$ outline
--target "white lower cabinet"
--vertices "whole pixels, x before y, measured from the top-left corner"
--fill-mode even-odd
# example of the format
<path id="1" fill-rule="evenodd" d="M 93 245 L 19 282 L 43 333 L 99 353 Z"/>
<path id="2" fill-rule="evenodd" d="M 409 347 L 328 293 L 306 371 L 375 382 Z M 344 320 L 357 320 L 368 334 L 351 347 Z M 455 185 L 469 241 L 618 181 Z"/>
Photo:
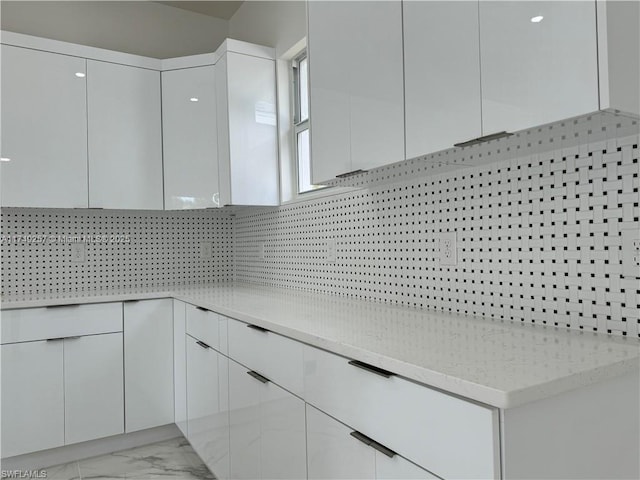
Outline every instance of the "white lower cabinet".
<path id="1" fill-rule="evenodd" d="M 174 416 L 176 425 L 186 437 L 188 437 L 187 422 L 187 404 L 186 339 L 186 330 L 185 303 L 177 300 L 173 300 L 173 333 L 174 373 Z"/>
<path id="2" fill-rule="evenodd" d="M 312 347 L 305 345 L 305 401 L 318 408 L 403 456 L 444 478 L 474 478 L 492 479 L 499 478 L 498 410 L 461 399 L 404 379 L 389 372 Z"/>
<path id="3" fill-rule="evenodd" d="M 131 432 L 168 424 L 174 423 L 173 320 L 173 305 L 170 299 L 124 302 L 124 367 L 125 383 L 126 431 Z"/>
<path id="4" fill-rule="evenodd" d="M 367 445 L 363 437 L 357 438 L 359 433 L 313 407 L 307 404 L 306 409 L 307 426 L 308 478 L 321 480 L 332 479 L 433 479 L 437 478 L 425 470 L 415 465 L 391 451 L 383 452 L 375 449 L 380 447 L 375 444 Z"/>
<path id="5" fill-rule="evenodd" d="M 65 445 L 124 433 L 123 351 L 123 334 L 119 332 L 109 334 L 84 336 L 64 340 L 64 367 L 65 417 Z"/>
<path id="6" fill-rule="evenodd" d="M 229 382 L 231 478 L 238 479 L 295 479 L 306 478 L 305 402 L 260 375 L 231 360 L 229 364 Z"/>
<path id="7" fill-rule="evenodd" d="M 207 466 L 218 479 L 224 479 L 229 478 L 229 435 L 228 388 L 228 366 L 229 360 L 204 342 L 187 335 L 186 340 L 187 394 L 187 438 L 192 446 Z"/>
<path id="8" fill-rule="evenodd" d="M 1 345 L 2 385 L 2 417 L 1 426 L 2 434 L 1 453 L 3 458 L 39 450 L 57 447 L 64 444 L 64 394 L 63 371 L 63 342 L 50 342 L 45 340 L 32 342 Z"/>
<path id="9" fill-rule="evenodd" d="M 120 303 L 101 304 L 3 311 L 2 318 L 2 446 L 2 458 L 9 457 L 124 433 L 123 345 L 122 322 L 122 307 Z"/>

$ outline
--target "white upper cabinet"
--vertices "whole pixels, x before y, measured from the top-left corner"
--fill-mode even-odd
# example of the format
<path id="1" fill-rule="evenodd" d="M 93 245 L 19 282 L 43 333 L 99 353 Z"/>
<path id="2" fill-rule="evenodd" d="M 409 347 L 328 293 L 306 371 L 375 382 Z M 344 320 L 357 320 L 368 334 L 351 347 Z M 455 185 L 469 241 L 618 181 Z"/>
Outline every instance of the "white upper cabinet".
<path id="1" fill-rule="evenodd" d="M 478 46 L 479 25 L 478 20 L 478 3 L 467 1 L 409 1 L 403 4 L 406 132 L 406 157 L 411 158 L 452 147 L 456 143 L 482 136 L 480 76 L 480 54 Z"/>
<path id="2" fill-rule="evenodd" d="M 219 197 L 216 103 L 215 92 L 215 66 L 210 65 L 198 67 L 167 71 L 162 73 L 162 101 L 165 209 L 171 210 L 219 207 Z"/>
<path id="3" fill-rule="evenodd" d="M 344 174 L 359 170 L 365 170 L 405 159 L 404 140 L 404 118 L 402 24 L 402 5 L 400 1 L 375 1 L 335 2 L 313 1 L 308 3 L 308 17 L 312 183 L 322 183 Z"/>
<path id="4" fill-rule="evenodd" d="M 274 60 L 227 50 L 216 64 L 216 97 L 218 140 L 218 155 L 220 182 L 220 205 L 279 205 L 276 104 L 275 65 Z"/>
<path id="5" fill-rule="evenodd" d="M 30 207 L 85 208 L 88 204 L 87 175 L 87 130 L 86 107 L 86 61 L 80 58 L 2 45 L 1 140 L 1 206 Z"/>
<path id="6" fill-rule="evenodd" d="M 105 62 L 89 60 L 87 64 L 88 112 L 89 131 L 88 136 L 89 168 L 89 208 L 128 209 L 163 209 L 160 73 L 157 71 Z"/>
<path id="7" fill-rule="evenodd" d="M 596 6 L 594 2 L 582 1 L 481 1 L 479 7 L 482 98 L 482 122 L 484 135 L 505 131 L 515 131 L 591 112 L 598 110 L 598 68 L 596 26 Z"/>
<path id="8" fill-rule="evenodd" d="M 640 2 L 634 1 L 611 1 L 597 0 L 598 57 L 600 96 L 600 108 L 640 115 L 640 49 Z"/>

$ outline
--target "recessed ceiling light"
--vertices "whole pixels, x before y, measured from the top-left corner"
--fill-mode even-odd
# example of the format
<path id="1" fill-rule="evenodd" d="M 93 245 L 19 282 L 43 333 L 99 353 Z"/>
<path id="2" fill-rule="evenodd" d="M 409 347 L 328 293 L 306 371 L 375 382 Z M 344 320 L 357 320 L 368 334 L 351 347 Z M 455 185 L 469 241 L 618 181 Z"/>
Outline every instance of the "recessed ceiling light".
<path id="1" fill-rule="evenodd" d="M 85 73 L 81 72 L 77 72 L 76 71 L 75 76 L 79 78 L 83 78 L 87 75 Z"/>
<path id="2" fill-rule="evenodd" d="M 5 157 L 1 157 L 0 160 L 2 162 L 9 162 L 12 160 L 9 158 Z"/>
<path id="3" fill-rule="evenodd" d="M 197 102 L 200 100 L 196 97 L 193 97 L 189 99 L 191 100 L 189 101 L 193 102 Z"/>
<path id="4" fill-rule="evenodd" d="M 543 19 L 544 17 L 540 15 L 541 16 L 535 16 L 531 18 L 531 22 L 534 23 L 540 23 Z"/>

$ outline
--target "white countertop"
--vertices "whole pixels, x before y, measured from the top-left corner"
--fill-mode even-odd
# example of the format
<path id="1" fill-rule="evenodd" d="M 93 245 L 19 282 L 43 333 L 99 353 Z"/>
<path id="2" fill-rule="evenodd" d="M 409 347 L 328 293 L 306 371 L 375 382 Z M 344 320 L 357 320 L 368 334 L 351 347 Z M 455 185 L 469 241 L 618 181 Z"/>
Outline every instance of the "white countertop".
<path id="1" fill-rule="evenodd" d="M 213 284 L 201 287 L 178 287 L 164 291 L 154 290 L 123 291 L 72 297 L 58 296 L 29 301 L 3 301 L 2 309 L 25 308 L 72 303 L 87 303 L 173 297 L 239 320 L 255 324 L 297 340 L 373 365 L 436 388 L 497 407 L 510 408 L 632 371 L 640 371 L 640 342 L 636 339 L 611 338 L 593 333 L 569 331 L 552 327 L 515 324 L 511 322 L 456 315 L 286 289 L 278 289 L 245 284 Z"/>

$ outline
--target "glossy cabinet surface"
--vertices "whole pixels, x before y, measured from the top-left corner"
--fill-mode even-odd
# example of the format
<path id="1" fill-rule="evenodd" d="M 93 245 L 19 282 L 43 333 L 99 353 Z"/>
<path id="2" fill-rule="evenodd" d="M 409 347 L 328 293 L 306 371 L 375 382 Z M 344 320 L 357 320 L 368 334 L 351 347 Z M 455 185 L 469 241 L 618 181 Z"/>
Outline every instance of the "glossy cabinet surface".
<path id="1" fill-rule="evenodd" d="M 227 348 L 227 318 L 206 309 L 189 304 L 186 304 L 186 333 L 199 340 L 216 350 L 226 354 Z"/>
<path id="2" fill-rule="evenodd" d="M 92 60 L 87 60 L 87 67 L 89 184 L 89 208 L 162 210 L 163 205 L 160 72 L 151 70 Z"/>
<path id="3" fill-rule="evenodd" d="M 109 333 L 122 331 L 122 304 L 118 302 L 83 305 L 63 306 L 19 309 L 2 311 L 1 338 L 2 343 L 11 343 L 103 333 Z"/>
<path id="4" fill-rule="evenodd" d="M 215 83 L 215 66 L 206 66 L 162 72 L 162 101 L 165 210 L 171 210 L 219 207 L 219 193 Z"/>
<path id="5" fill-rule="evenodd" d="M 375 479 L 375 451 L 350 435 L 353 430 L 313 407 L 307 404 L 306 409 L 307 446 L 308 456 L 308 479 L 313 480 L 340 479 Z"/>
<path id="6" fill-rule="evenodd" d="M 229 478 L 229 451 L 228 366 L 229 360 L 212 348 L 201 346 L 196 338 L 186 335 L 187 371 L 187 387 L 188 439 L 191 445 L 215 476 L 220 479 Z"/>
<path id="7" fill-rule="evenodd" d="M 65 397 L 64 401 L 65 445 L 124 433 L 123 348 L 123 333 L 111 333 L 113 334 L 92 335 L 64 340 L 64 387 Z"/>
<path id="8" fill-rule="evenodd" d="M 0 350 L 1 354 L 2 408 L 0 427 L 2 438 L 2 457 L 9 457 L 64 445 L 65 426 L 64 422 L 63 341 L 42 341 L 1 345 Z"/>
<path id="9" fill-rule="evenodd" d="M 220 185 L 220 205 L 277 205 L 279 201 L 276 101 L 275 65 L 273 60 L 229 51 L 216 64 L 216 98 L 218 137 L 218 154 Z"/>
<path id="10" fill-rule="evenodd" d="M 19 207 L 84 208 L 88 207 L 87 170 L 87 142 L 86 87 L 86 60 L 79 58 L 5 45 L 2 45 L 1 140 L 1 156 L 10 160 L 0 162 L 1 194 L 1 206 Z"/>
<path id="11" fill-rule="evenodd" d="M 405 159 L 404 140 L 404 119 L 402 27 L 402 6 L 400 1 L 324 2 L 325 1 L 308 2 L 308 17 L 312 183 L 332 180 L 338 175 L 361 169 L 365 170 Z"/>
<path id="12" fill-rule="evenodd" d="M 495 478 L 499 477 L 498 410 L 475 404 L 417 384 L 393 375 L 386 377 L 349 363 L 349 359 L 309 346 L 305 346 L 305 400 L 325 412 L 439 476 L 446 478 Z"/>
<path id="13" fill-rule="evenodd" d="M 295 479 L 306 478 L 305 406 L 304 401 L 270 382 L 264 383 L 248 374 L 249 370 L 231 359 L 229 366 L 230 443 L 231 453 L 231 479 L 254 479 L 258 478 L 271 479 Z"/>
<path id="14" fill-rule="evenodd" d="M 177 300 L 173 300 L 173 325 L 174 391 L 174 411 L 175 423 L 185 437 L 188 437 L 187 422 L 187 400 L 186 343 L 186 326 L 185 303 Z"/>
<path id="15" fill-rule="evenodd" d="M 354 430 L 332 418 L 314 407 L 306 404 L 307 440 L 309 479 L 374 479 L 381 480 L 438 479 L 433 475 L 396 454 L 391 457 L 356 439 L 351 434 Z"/>
<path id="16" fill-rule="evenodd" d="M 503 131 L 515 131 L 598 110 L 598 74 L 595 2 L 583 1 L 571 2 L 533 1 L 506 2 L 481 0 L 479 5 L 483 135 Z M 543 17 L 540 21 L 534 22 L 535 17 Z"/>
<path id="17" fill-rule="evenodd" d="M 303 345 L 299 342 L 295 341 L 274 333 L 254 328 L 248 324 L 230 319 L 228 323 L 229 349 L 229 356 L 238 362 L 268 378 L 278 385 L 299 396 L 303 395 L 304 388 L 303 379 Z"/>
<path id="18" fill-rule="evenodd" d="M 163 425 L 174 423 L 173 318 L 173 305 L 170 299 L 124 302 L 124 352 L 126 432 L 130 432 Z"/>
<path id="19" fill-rule="evenodd" d="M 406 157 L 411 158 L 437 151 L 452 148 L 454 144 L 482 136 L 481 113 L 481 92 L 480 65 L 478 3 L 470 1 L 405 1 L 403 7 L 404 62 L 406 127 Z"/>

